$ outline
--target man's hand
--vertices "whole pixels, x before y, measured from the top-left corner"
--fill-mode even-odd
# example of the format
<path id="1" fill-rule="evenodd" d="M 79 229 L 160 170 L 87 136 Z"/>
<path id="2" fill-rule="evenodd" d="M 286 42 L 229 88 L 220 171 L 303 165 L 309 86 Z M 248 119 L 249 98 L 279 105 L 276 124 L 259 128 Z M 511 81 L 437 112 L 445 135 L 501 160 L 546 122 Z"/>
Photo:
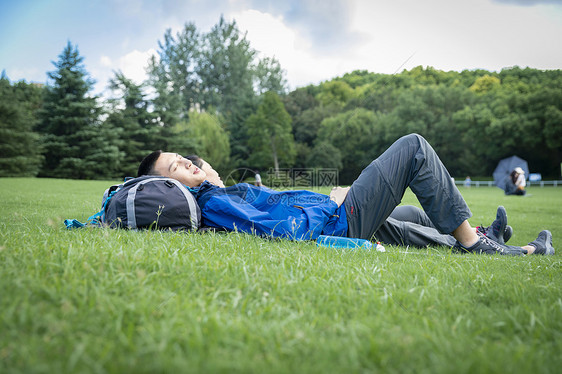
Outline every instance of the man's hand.
<path id="1" fill-rule="evenodd" d="M 350 188 L 351 187 L 344 187 L 346 188 L 338 187 L 334 187 L 330 193 L 330 199 L 333 201 L 340 207 L 344 201 L 347 195 Z"/>

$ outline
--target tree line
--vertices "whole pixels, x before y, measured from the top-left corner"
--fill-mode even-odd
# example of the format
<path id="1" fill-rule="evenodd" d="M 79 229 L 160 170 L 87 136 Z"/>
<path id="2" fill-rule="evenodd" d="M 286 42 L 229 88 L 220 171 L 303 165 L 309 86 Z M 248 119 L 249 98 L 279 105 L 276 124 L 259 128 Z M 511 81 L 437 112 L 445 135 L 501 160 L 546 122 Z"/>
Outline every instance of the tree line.
<path id="1" fill-rule="evenodd" d="M 415 132 L 427 137 L 453 176 L 490 176 L 499 159 L 515 154 L 527 160 L 532 172 L 540 172 L 546 177 L 559 178 L 562 158 L 562 71 L 513 67 L 497 72 L 474 70 L 451 72 L 419 67 L 393 75 L 355 71 L 319 84 L 288 91 L 283 69 L 275 58 L 261 58 L 234 22 L 221 19 L 208 33 L 202 33 L 190 22 L 174 35 L 169 29 L 158 43 L 158 54 L 148 62 L 148 79 L 139 85 L 117 70 L 109 84 L 113 97 L 105 101 L 91 94 L 93 84 L 77 47 L 68 41 L 48 77 L 48 84 L 44 86 L 23 81 L 12 83 L 3 71 L 0 79 L 0 176 L 30 176 L 85 179 L 109 179 L 134 176 L 141 158 L 156 148 L 185 154 L 200 154 L 222 173 L 241 167 L 263 170 L 286 168 L 338 168 L 340 183 L 350 183 L 370 161 L 379 155 L 400 136 Z"/>

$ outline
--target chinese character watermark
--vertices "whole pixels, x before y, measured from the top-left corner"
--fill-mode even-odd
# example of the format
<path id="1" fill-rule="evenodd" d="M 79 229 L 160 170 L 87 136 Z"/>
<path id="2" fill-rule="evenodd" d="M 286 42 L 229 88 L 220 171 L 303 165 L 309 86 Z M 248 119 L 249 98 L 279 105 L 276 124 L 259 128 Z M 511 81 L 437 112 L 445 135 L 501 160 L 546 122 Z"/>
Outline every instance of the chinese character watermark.
<path id="1" fill-rule="evenodd" d="M 331 186 L 337 186 L 339 181 L 338 169 L 318 168 L 283 168 L 276 171 L 273 169 L 268 169 L 265 185 L 271 188 L 291 189 L 308 188 Z"/>

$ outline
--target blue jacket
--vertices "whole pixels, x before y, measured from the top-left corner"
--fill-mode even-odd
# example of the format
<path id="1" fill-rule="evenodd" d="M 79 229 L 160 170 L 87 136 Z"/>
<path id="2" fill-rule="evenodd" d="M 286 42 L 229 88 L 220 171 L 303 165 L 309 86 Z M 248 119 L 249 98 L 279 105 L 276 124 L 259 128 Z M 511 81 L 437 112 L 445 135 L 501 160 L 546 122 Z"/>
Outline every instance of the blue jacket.
<path id="1" fill-rule="evenodd" d="M 343 204 L 339 207 L 326 195 L 304 190 L 286 191 L 276 191 L 262 187 L 258 187 L 244 183 L 225 188 L 220 188 L 205 181 L 199 188 L 191 189 L 201 209 L 202 223 L 205 226 L 249 233 L 264 236 L 270 236 L 296 240 L 316 240 L 320 234 L 328 235 L 347 236 L 347 221 L 345 209 Z"/>

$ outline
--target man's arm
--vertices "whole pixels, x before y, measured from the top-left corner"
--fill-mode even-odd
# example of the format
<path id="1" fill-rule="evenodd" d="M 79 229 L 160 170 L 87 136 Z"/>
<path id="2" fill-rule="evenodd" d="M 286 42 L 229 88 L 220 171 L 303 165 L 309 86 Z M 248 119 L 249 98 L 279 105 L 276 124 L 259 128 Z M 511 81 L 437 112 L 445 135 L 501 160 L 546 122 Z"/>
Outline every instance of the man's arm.
<path id="1" fill-rule="evenodd" d="M 330 193 L 330 199 L 336 203 L 339 208 L 343 203 L 347 195 L 350 188 L 351 187 L 347 187 L 343 188 L 338 186 L 339 187 L 334 187 Z"/>
<path id="2" fill-rule="evenodd" d="M 268 236 L 285 238 L 293 240 L 307 240 L 316 239 L 321 233 L 327 222 L 334 213 L 336 206 L 331 202 L 326 201 L 322 204 L 303 204 L 304 206 L 290 204 L 284 207 L 282 215 L 259 209 L 247 202 L 231 196 L 223 195 L 216 195 L 207 201 L 202 213 L 204 223 L 209 226 L 226 229 L 231 231 L 235 230 L 262 236 Z"/>

